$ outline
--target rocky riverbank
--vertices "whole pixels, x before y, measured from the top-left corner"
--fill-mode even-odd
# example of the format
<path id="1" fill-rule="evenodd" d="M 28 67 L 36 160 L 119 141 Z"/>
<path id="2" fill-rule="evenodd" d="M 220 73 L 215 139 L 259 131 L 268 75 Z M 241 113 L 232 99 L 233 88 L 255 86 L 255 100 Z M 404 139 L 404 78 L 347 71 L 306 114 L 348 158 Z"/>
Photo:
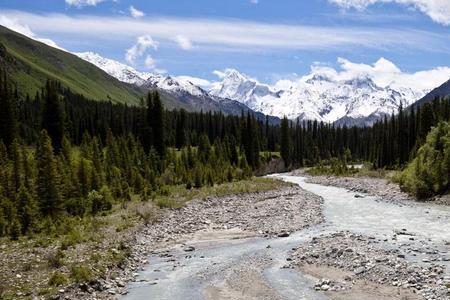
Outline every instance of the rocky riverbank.
<path id="1" fill-rule="evenodd" d="M 405 258 L 405 254 L 396 247 L 390 247 L 387 241 L 347 232 L 340 232 L 332 234 L 315 237 L 308 243 L 301 244 L 291 255 L 291 267 L 297 268 L 301 271 L 316 278 L 315 289 L 323 292 L 332 299 L 443 299 L 450 299 L 450 277 L 444 274 L 445 266 L 440 263 L 445 257 L 432 261 L 428 259 L 418 263 L 412 263 Z"/>
<path id="2" fill-rule="evenodd" d="M 242 232 L 242 236 L 259 236 L 263 237 L 288 236 L 291 232 L 300 230 L 323 221 L 322 209 L 322 198 L 294 186 L 288 186 L 277 190 L 258 193 L 250 193 L 217 198 L 210 198 L 201 201 L 193 200 L 180 209 L 173 209 L 165 211 L 158 222 L 150 225 L 139 231 L 127 241 L 125 247 L 130 247 L 130 255 L 126 260 L 122 267 L 109 270 L 105 278 L 95 280 L 88 284 L 83 284 L 61 293 L 60 298 L 75 299 L 105 299 L 114 298 L 120 294 L 126 294 L 126 283 L 135 280 L 137 273 L 144 265 L 153 263 L 147 260 L 150 254 L 166 255 L 162 249 L 190 238 L 195 233 L 201 232 L 205 234 L 219 230 L 235 229 Z M 196 251 L 192 247 L 185 245 L 183 249 L 187 252 Z"/>
<path id="3" fill-rule="evenodd" d="M 402 192 L 398 184 L 393 183 L 384 178 L 364 177 L 360 177 L 356 176 L 352 177 L 322 176 L 313 176 L 309 175 L 302 170 L 297 170 L 291 173 L 295 175 L 308 177 L 308 182 L 328 186 L 333 186 L 345 188 L 351 191 L 362 193 L 383 198 L 384 201 L 397 202 L 395 203 L 408 202 L 410 205 L 412 201 L 416 201 L 416 199 L 406 193 Z"/>

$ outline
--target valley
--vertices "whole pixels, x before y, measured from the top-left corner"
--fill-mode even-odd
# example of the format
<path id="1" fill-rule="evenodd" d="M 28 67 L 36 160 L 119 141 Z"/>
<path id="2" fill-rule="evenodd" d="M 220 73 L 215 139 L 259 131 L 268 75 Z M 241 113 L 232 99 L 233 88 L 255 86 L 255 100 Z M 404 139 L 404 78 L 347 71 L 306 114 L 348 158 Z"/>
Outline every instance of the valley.
<path id="1" fill-rule="evenodd" d="M 144 299 L 149 295 L 158 299 L 272 299 L 297 299 L 301 297 L 313 299 L 445 299 L 449 296 L 449 279 L 448 267 L 450 263 L 448 248 L 449 234 L 443 227 L 450 221 L 450 211 L 448 207 L 414 202 L 400 194 L 386 201 L 381 197 L 355 193 L 342 188 L 329 187 L 309 182 L 314 179 L 291 174 L 279 174 L 270 177 L 282 179 L 295 185 L 263 193 L 234 196 L 190 203 L 180 211 L 144 230 L 136 239 L 133 253 L 130 258 L 133 271 L 126 271 L 115 279 L 104 284 L 104 292 L 93 291 L 89 293 L 75 294 L 70 297 L 90 298 L 122 294 L 121 299 Z M 126 288 L 122 282 L 132 280 Z M 370 178 L 362 178 L 368 183 Z"/>
<path id="2" fill-rule="evenodd" d="M 0 300 L 360 300 L 450 300 L 450 35 L 450 2 L 446 0 L 337 0 L 297 1 L 241 0 L 237 1 L 93 0 L 26 1 L 2 0 L 0 6 Z"/>

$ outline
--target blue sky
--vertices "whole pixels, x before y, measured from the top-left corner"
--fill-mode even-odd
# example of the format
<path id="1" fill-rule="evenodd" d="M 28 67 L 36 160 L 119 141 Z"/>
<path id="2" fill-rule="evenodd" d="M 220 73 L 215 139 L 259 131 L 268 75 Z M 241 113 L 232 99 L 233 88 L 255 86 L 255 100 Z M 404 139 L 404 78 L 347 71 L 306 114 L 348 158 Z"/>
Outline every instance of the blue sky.
<path id="1" fill-rule="evenodd" d="M 19 30 L 34 38 L 50 39 L 63 48 L 73 52 L 94 51 L 103 56 L 129 64 L 141 71 L 164 72 L 174 75 L 187 75 L 213 80 L 217 78 L 212 71 L 235 68 L 262 81 L 272 83 L 281 78 L 293 78 L 310 73 L 311 66 L 323 65 L 338 69 L 342 66 L 338 58 L 361 64 L 372 65 L 382 57 L 393 63 L 403 72 L 411 73 L 450 66 L 450 1 L 446 0 L 219 0 L 153 0 L 149 1 L 129 0 L 2 0 L 0 4 L 0 24 Z"/>

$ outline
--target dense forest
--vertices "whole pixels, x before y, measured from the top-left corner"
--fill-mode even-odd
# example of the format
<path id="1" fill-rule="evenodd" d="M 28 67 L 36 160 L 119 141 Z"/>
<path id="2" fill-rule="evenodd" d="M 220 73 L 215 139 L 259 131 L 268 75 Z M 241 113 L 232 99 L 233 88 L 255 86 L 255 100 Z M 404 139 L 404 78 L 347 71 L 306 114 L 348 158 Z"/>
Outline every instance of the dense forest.
<path id="1" fill-rule="evenodd" d="M 58 82 L 48 81 L 42 91 L 33 96 L 22 97 L 4 73 L 0 79 L 0 225 L 0 235 L 15 238 L 21 235 L 50 230 L 62 222 L 67 217 L 92 216 L 110 210 L 113 204 L 126 202 L 136 195 L 143 201 L 148 201 L 156 193 L 163 193 L 167 185 L 183 185 L 188 189 L 248 178 L 269 160 L 276 159 L 275 151 L 280 153 L 287 169 L 313 165 L 335 159 L 370 162 L 374 168 L 402 168 L 410 161 L 419 167 L 407 166 L 404 177 L 398 179 L 405 188 L 417 185 L 416 176 L 412 176 L 430 155 L 430 151 L 441 151 L 448 164 L 439 169 L 441 175 L 450 170 L 448 125 L 437 125 L 440 121 L 450 120 L 450 101 L 442 99 L 426 104 L 416 111 L 399 109 L 397 114 L 383 119 L 371 127 L 340 127 L 315 121 L 295 122 L 283 119 L 280 125 L 271 125 L 268 120 L 259 120 L 249 113 L 231 117 L 218 112 L 189 113 L 183 110 L 166 111 L 157 91 L 150 91 L 139 107 L 92 101 L 61 86 Z M 448 186 L 448 179 L 436 187 L 433 181 L 419 191 L 408 189 L 419 196 L 427 196 L 445 191 Z M 432 137 L 427 138 L 429 130 L 437 126 Z M 428 150 L 423 148 L 429 143 L 434 143 Z M 424 170 L 420 176 L 430 176 Z M 448 136 L 443 141 L 439 136 Z M 434 163 L 427 162 L 426 167 Z"/>

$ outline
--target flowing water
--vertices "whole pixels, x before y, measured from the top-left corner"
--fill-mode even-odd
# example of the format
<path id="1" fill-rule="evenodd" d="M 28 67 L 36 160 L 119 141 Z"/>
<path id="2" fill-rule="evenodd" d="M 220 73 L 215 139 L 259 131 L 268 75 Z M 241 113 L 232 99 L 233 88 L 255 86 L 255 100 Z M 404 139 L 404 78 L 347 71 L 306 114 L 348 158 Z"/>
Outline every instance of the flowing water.
<path id="1" fill-rule="evenodd" d="M 267 239 L 263 238 L 195 240 L 189 243 L 197 249 L 191 255 L 180 248 L 172 249 L 171 253 L 175 259 L 156 256 L 149 259 L 151 263 L 144 271 L 140 272 L 136 282 L 129 285 L 129 293 L 121 299 L 202 299 L 208 287 L 221 286 L 225 282 L 227 271 L 247 263 L 256 257 L 264 258 L 263 273 L 263 282 L 284 299 L 327 299 L 324 295 L 314 290 L 312 279 L 292 269 L 284 268 L 290 250 L 315 236 L 340 231 L 349 231 L 375 237 L 386 241 L 384 247 L 395 247 L 400 249 L 405 246 L 420 250 L 406 256 L 408 260 L 421 263 L 430 247 L 450 256 L 446 241 L 450 241 L 450 208 L 430 204 L 404 205 L 383 201 L 377 197 L 367 196 L 360 198 L 355 197 L 356 193 L 340 188 L 307 183 L 305 178 L 296 176 L 276 175 L 273 176 L 297 184 L 306 190 L 321 196 L 324 200 L 323 212 L 326 220 L 323 224 L 292 234 L 286 238 Z M 414 241 L 409 240 L 409 235 L 399 235 L 392 239 L 396 230 L 414 235 Z"/>

